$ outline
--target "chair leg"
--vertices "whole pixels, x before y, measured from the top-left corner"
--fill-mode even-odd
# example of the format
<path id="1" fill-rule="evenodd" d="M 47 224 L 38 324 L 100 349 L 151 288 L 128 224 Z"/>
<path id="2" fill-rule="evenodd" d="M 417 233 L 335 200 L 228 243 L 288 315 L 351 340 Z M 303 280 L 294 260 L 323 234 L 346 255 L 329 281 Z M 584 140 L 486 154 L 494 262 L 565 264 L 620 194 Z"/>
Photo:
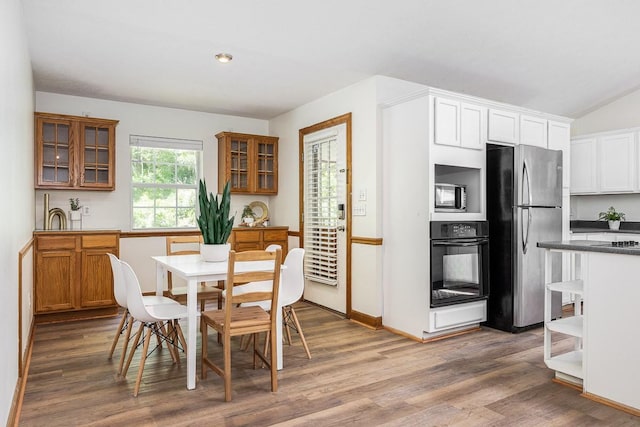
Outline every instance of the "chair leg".
<path id="1" fill-rule="evenodd" d="M 167 329 L 162 322 L 158 322 L 153 326 L 156 328 L 154 332 L 155 332 L 157 338 L 160 343 L 162 342 L 161 335 L 165 337 L 166 341 L 167 348 L 174 364 L 178 363 L 178 359 L 177 352 L 174 345 L 170 341 L 172 340 L 173 332 L 173 326 L 170 320 L 167 324 Z"/>
<path id="2" fill-rule="evenodd" d="M 131 348 L 130 353 L 123 371 L 121 376 L 126 376 L 129 367 L 138 344 L 144 328 L 144 323 L 141 323 Z"/>
<path id="3" fill-rule="evenodd" d="M 284 332 L 286 333 L 287 343 L 289 346 L 292 343 L 290 329 L 288 326 L 288 312 L 287 307 L 282 307 L 282 309 L 283 313 L 282 313 Z"/>
<path id="4" fill-rule="evenodd" d="M 207 376 L 207 369 L 205 363 L 207 357 L 208 337 L 208 327 L 203 317 L 201 317 L 200 327 L 201 333 L 201 378 L 206 380 Z"/>
<path id="5" fill-rule="evenodd" d="M 271 379 L 271 392 L 277 392 L 278 385 L 277 384 L 277 346 L 276 341 L 277 337 L 275 331 L 271 330 L 269 334 L 271 349 L 270 365 Z"/>
<path id="6" fill-rule="evenodd" d="M 118 371 L 118 375 L 121 375 L 122 373 L 124 363 L 127 353 L 129 344 L 134 321 L 133 317 L 129 315 L 128 310 L 127 311 L 128 317 L 129 317 L 126 331 L 123 344 L 123 347 L 120 359 Z"/>
<path id="7" fill-rule="evenodd" d="M 304 348 L 308 357 L 308 359 L 311 359 L 311 357 L 309 349 L 305 338 L 301 327 L 293 306 L 290 306 L 291 315 L 301 339 Z"/>
<path id="8" fill-rule="evenodd" d="M 231 401 L 232 397 L 231 384 L 231 342 L 229 333 L 224 333 L 223 343 L 224 365 L 224 376 L 225 400 L 227 402 Z"/>
<path id="9" fill-rule="evenodd" d="M 123 328 L 128 317 L 128 310 L 125 308 L 121 319 L 118 326 L 117 332 L 114 337 L 110 350 L 109 354 L 108 359 L 111 360 L 119 338 L 123 331 Z"/>
<path id="10" fill-rule="evenodd" d="M 185 337 L 184 337 L 182 329 L 178 321 L 179 320 L 175 320 L 175 328 L 177 332 L 177 337 L 182 345 L 186 357 L 188 350 L 186 343 Z"/>
<path id="11" fill-rule="evenodd" d="M 142 356 L 141 357 L 139 369 L 133 395 L 137 397 L 139 390 L 140 385 L 148 350 L 152 331 L 150 327 L 148 327 L 145 337 Z"/>

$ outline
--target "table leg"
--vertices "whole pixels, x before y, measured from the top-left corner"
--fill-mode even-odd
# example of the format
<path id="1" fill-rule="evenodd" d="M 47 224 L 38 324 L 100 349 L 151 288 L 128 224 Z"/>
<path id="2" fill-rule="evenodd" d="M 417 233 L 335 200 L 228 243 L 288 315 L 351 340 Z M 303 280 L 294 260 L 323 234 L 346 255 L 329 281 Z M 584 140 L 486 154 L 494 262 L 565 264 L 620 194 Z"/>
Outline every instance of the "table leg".
<path id="1" fill-rule="evenodd" d="M 187 339 L 187 389 L 191 390 L 196 388 L 196 359 L 197 337 L 197 331 L 199 330 L 197 304 L 197 280 L 193 279 L 188 280 L 187 297 L 188 324 Z"/>
<path id="2" fill-rule="evenodd" d="M 156 267 L 156 295 L 161 296 L 163 295 L 164 281 L 165 270 L 163 266 L 157 262 Z"/>

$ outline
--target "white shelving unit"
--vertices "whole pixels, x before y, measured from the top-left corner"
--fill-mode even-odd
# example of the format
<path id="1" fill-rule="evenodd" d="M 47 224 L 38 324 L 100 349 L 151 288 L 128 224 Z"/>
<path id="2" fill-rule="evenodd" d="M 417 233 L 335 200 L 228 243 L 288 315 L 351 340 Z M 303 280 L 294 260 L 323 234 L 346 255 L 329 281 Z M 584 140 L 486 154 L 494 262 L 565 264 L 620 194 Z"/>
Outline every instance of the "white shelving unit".
<path id="1" fill-rule="evenodd" d="M 551 279 L 550 260 L 547 260 L 546 275 L 547 283 L 545 289 L 545 298 L 544 361 L 549 368 L 556 371 L 556 378 L 576 384 L 581 385 L 584 378 L 582 343 L 583 331 L 583 316 L 582 309 L 583 281 L 579 279 L 567 281 L 548 283 Z M 553 291 L 572 294 L 574 305 L 574 316 L 556 319 L 551 319 L 551 304 Z M 576 338 L 573 351 L 552 355 L 552 332 L 570 336 Z M 548 250 L 546 258 L 550 258 Z"/>

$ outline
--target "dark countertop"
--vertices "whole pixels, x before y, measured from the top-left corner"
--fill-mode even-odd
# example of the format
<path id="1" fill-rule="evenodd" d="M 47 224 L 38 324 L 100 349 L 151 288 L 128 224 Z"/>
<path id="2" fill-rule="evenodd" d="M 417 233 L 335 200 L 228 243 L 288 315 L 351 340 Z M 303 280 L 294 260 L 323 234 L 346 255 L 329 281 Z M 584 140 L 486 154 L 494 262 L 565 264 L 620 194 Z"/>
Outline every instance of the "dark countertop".
<path id="1" fill-rule="evenodd" d="M 537 246 L 541 248 L 548 249 L 570 250 L 574 251 L 593 252 L 606 253 L 610 254 L 633 255 L 640 256 L 640 246 L 628 247 L 613 247 L 610 242 L 598 241 L 576 240 L 570 241 L 560 241 L 538 242 Z"/>
<path id="2" fill-rule="evenodd" d="M 570 229 L 572 233 L 597 233 L 601 232 L 614 233 L 640 234 L 640 222 L 624 221 L 620 222 L 620 230 L 609 230 L 607 222 L 603 221 L 572 220 L 570 223 Z"/>

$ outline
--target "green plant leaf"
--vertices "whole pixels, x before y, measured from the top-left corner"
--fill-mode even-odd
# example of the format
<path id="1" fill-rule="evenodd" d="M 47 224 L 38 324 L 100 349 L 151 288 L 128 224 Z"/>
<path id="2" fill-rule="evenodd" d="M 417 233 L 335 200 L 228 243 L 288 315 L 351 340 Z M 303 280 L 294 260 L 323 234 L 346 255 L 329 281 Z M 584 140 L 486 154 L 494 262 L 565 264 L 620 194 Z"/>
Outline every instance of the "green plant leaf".
<path id="1" fill-rule="evenodd" d="M 204 180 L 200 180 L 198 194 L 200 213 L 197 219 L 197 223 L 202 233 L 204 244 L 226 244 L 233 227 L 235 216 L 229 218 L 230 208 L 230 182 L 227 180 L 220 199 L 212 193 L 208 193 Z"/>

